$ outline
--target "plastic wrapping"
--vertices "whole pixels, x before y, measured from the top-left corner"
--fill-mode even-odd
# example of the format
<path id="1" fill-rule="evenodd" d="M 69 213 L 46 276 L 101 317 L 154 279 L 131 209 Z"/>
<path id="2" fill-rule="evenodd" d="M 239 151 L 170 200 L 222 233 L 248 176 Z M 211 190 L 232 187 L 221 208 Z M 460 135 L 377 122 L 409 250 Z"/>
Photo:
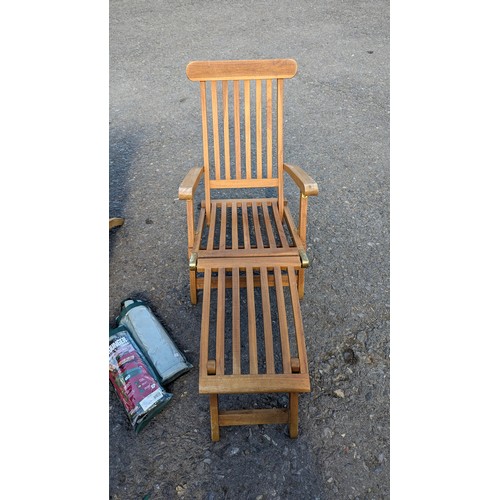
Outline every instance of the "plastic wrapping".
<path id="1" fill-rule="evenodd" d="M 123 325 L 109 332 L 109 378 L 117 394 L 125 409 L 134 430 L 139 433 L 150 420 L 163 409 L 172 397 L 161 385 L 156 374 L 134 341 L 131 335 Z"/>
<path id="2" fill-rule="evenodd" d="M 118 324 L 126 327 L 155 370 L 162 384 L 166 384 L 172 381 L 189 370 L 193 367 L 186 359 L 184 355 L 176 346 L 164 328 L 146 304 L 140 300 L 128 299 L 122 302 L 122 310 L 117 319 Z"/>

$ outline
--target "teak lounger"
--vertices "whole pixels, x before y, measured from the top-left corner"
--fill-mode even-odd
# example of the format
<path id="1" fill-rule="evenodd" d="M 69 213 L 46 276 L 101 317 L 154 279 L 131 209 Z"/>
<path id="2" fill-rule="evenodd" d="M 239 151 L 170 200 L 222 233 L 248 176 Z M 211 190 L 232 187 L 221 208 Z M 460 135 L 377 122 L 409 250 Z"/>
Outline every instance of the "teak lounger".
<path id="1" fill-rule="evenodd" d="M 212 440 L 219 440 L 219 426 L 262 424 L 288 424 L 290 438 L 298 436 L 298 394 L 310 391 L 306 349 L 299 301 L 304 295 L 304 270 L 310 264 L 306 252 L 306 235 L 308 196 L 319 194 L 316 182 L 300 168 L 283 162 L 283 104 L 284 80 L 295 76 L 297 65 L 293 59 L 270 60 L 214 61 L 191 62 L 186 68 L 189 80 L 200 82 L 203 156 L 203 166 L 190 169 L 179 189 L 179 198 L 186 201 L 191 303 L 197 304 L 197 290 L 202 290 L 202 316 L 199 371 L 199 392 L 210 396 Z M 219 411 L 218 394 L 242 394 L 289 393 L 288 408 L 234 410 Z M 284 195 L 284 171 L 300 189 L 298 224 L 295 223 Z M 194 199 L 197 187 L 203 178 L 205 199 L 201 203 L 197 223 L 195 219 Z M 245 190 L 245 197 L 227 197 L 228 190 Z M 264 190 L 264 196 L 251 197 L 247 191 Z M 217 191 L 225 195 L 212 196 Z M 272 190 L 273 196 L 266 196 Z"/>

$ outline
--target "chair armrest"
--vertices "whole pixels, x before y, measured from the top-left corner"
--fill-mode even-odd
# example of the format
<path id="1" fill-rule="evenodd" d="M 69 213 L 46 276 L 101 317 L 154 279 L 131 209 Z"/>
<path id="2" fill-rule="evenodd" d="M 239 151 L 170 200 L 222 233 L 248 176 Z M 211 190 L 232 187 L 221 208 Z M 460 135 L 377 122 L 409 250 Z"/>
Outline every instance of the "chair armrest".
<path id="1" fill-rule="evenodd" d="M 283 164 L 284 169 L 290 176 L 297 185 L 304 196 L 314 196 L 318 194 L 318 186 L 316 182 L 302 169 L 300 167 L 287 164 Z"/>
<path id="2" fill-rule="evenodd" d="M 204 167 L 193 167 L 187 174 L 181 184 L 179 188 L 179 199 L 188 200 L 192 200 L 197 187 L 200 181 L 203 171 Z"/>

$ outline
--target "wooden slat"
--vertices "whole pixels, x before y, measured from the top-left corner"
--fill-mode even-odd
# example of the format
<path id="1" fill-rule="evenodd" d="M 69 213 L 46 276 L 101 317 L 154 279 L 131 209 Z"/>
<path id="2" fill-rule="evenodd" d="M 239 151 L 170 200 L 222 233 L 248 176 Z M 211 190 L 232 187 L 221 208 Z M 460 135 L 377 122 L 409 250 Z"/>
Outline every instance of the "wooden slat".
<path id="1" fill-rule="evenodd" d="M 292 239 L 294 243 L 297 248 L 305 250 L 305 247 L 299 235 L 288 206 L 287 203 L 284 208 L 284 219 L 288 226 Z"/>
<path id="2" fill-rule="evenodd" d="M 226 221 L 227 215 L 227 205 L 225 201 L 224 201 L 220 203 L 221 215 L 220 235 L 219 246 L 219 250 L 217 250 L 217 252 L 224 251 L 226 246 L 226 233 L 227 219 Z"/>
<path id="3" fill-rule="evenodd" d="M 283 287 L 283 282 L 281 270 L 278 266 L 274 268 L 275 288 L 276 292 L 279 322 L 281 346 L 283 373 L 287 374 L 292 373 L 291 366 L 291 359 L 289 341 L 289 335 Z"/>
<path id="4" fill-rule="evenodd" d="M 207 110 L 206 87 L 206 82 L 200 82 L 201 105 L 202 123 L 202 133 L 203 149 L 205 180 L 205 200 L 207 204 L 207 217 L 210 217 L 210 187 L 209 183 L 210 177 L 210 165 L 208 141 L 208 127 Z"/>
<path id="5" fill-rule="evenodd" d="M 225 426 L 250 425 L 281 424 L 287 424 L 289 417 L 287 408 L 272 408 L 270 409 L 235 410 L 228 410 L 219 412 L 219 426 Z"/>
<path id="6" fill-rule="evenodd" d="M 257 80 L 255 84 L 256 86 L 255 106 L 256 114 L 256 151 L 257 173 L 256 177 L 261 180 L 262 176 L 262 80 Z"/>
<path id="7" fill-rule="evenodd" d="M 237 204 L 234 200 L 231 204 L 232 220 L 232 239 L 231 241 L 232 249 L 238 249 L 239 244 L 238 243 L 238 236 L 237 215 Z"/>
<path id="8" fill-rule="evenodd" d="M 293 241 L 298 251 L 303 250 L 305 251 L 305 246 L 299 235 L 290 212 L 289 208 L 287 204 L 285 204 L 284 211 L 284 215 L 285 221 L 288 226 Z M 298 274 L 298 290 L 299 298 L 303 298 L 304 294 L 305 280 L 305 276 L 304 269 L 299 269 Z"/>
<path id="9" fill-rule="evenodd" d="M 250 99 L 250 81 L 244 81 L 244 104 L 245 126 L 245 145 L 246 173 L 245 177 L 248 179 L 252 178 L 251 171 L 251 125 L 250 118 L 251 120 Z"/>
<path id="10" fill-rule="evenodd" d="M 200 343 L 200 352 L 199 369 L 200 377 L 208 374 L 207 370 L 209 338 L 210 318 L 210 298 L 211 282 L 210 278 L 211 274 L 211 269 L 206 269 L 205 274 L 205 278 L 203 292 L 202 317 Z"/>
<path id="11" fill-rule="evenodd" d="M 202 271 L 208 267 L 213 268 L 223 265 L 226 267 L 246 267 L 250 266 L 259 267 L 262 265 L 263 256 L 258 256 L 246 257 L 242 257 L 238 256 L 234 257 L 225 257 L 224 260 L 217 258 L 198 258 L 197 269 Z M 291 266 L 299 268 L 301 264 L 300 257 L 297 255 L 290 256 L 286 255 L 280 256 L 273 256 L 272 253 L 269 257 L 265 256 L 265 264 L 269 267 L 273 267 L 277 265 L 286 267 Z"/>
<path id="12" fill-rule="evenodd" d="M 229 203 L 236 202 L 240 207 L 242 202 L 250 203 L 254 201 L 260 204 L 269 204 L 274 201 L 278 201 L 276 197 L 271 198 L 236 198 L 228 199 L 224 198 L 223 200 L 219 199 L 212 201 L 216 203 L 218 207 L 222 201 Z M 201 200 L 201 206 L 205 208 L 205 201 Z"/>
<path id="13" fill-rule="evenodd" d="M 241 149 L 240 126 L 240 105 L 239 88 L 239 84 L 238 80 L 233 82 L 234 88 L 233 87 L 234 110 L 234 137 L 235 157 L 236 179 L 241 179 Z"/>
<path id="14" fill-rule="evenodd" d="M 247 203 L 243 201 L 242 206 L 242 218 L 243 228 L 244 244 L 244 248 L 246 249 L 250 249 L 251 245 L 250 244 L 249 223 L 248 216 Z"/>
<path id="15" fill-rule="evenodd" d="M 199 381 L 199 390 L 200 394 L 218 393 L 221 394 L 256 393 L 295 392 L 310 392 L 311 388 L 309 375 L 300 373 L 296 374 L 261 374 L 239 375 L 229 375 L 221 376 L 217 375 L 205 376 L 200 376 Z"/>
<path id="16" fill-rule="evenodd" d="M 256 257 L 291 256 L 298 256 L 298 249 L 294 247 L 282 248 L 279 247 L 274 249 L 264 248 L 245 248 L 235 249 L 229 248 L 225 249 L 205 250 L 200 250 L 198 253 L 198 259 L 211 258 L 221 258 L 221 259 L 229 257 Z"/>
<path id="17" fill-rule="evenodd" d="M 217 211 L 216 204 L 212 202 L 211 216 L 210 220 L 208 237 L 207 242 L 207 249 L 209 250 L 213 250 L 214 239 L 216 222 L 216 215 Z"/>
<path id="18" fill-rule="evenodd" d="M 258 210 L 257 201 L 253 201 L 252 204 L 253 221 L 255 230 L 257 246 L 259 248 L 264 248 L 259 218 L 258 214 Z"/>
<path id="19" fill-rule="evenodd" d="M 275 222 L 278 232 L 281 244 L 283 248 L 289 248 L 289 246 L 288 241 L 283 228 L 282 218 L 280 216 L 278 206 L 276 202 L 272 202 L 272 208 Z"/>
<path id="20" fill-rule="evenodd" d="M 229 124 L 229 109 L 228 86 L 228 82 L 223 80 L 222 84 L 223 100 L 223 119 L 224 141 L 224 149 L 225 171 L 225 179 L 231 179 L 230 164 L 230 147 Z"/>
<path id="21" fill-rule="evenodd" d="M 273 249 L 276 248 L 276 243 L 274 235 L 274 231 L 271 222 L 269 214 L 268 206 L 263 204 L 262 208 L 267 234 L 269 246 Z"/>
<path id="22" fill-rule="evenodd" d="M 278 199 L 280 216 L 283 214 L 284 202 L 284 193 L 283 170 L 283 99 L 284 85 L 282 79 L 278 79 L 277 82 L 277 164 L 279 184 L 278 191 Z"/>
<path id="23" fill-rule="evenodd" d="M 211 85 L 212 114 L 213 131 L 214 157 L 215 173 L 215 177 L 218 181 L 221 178 L 220 173 L 220 147 L 219 138 L 218 115 L 218 109 L 217 86 L 217 82 L 212 80 Z"/>
<path id="24" fill-rule="evenodd" d="M 256 329 L 255 302 L 253 280 L 247 279 L 253 275 L 253 267 L 246 267 L 247 287 L 248 332 L 249 342 L 248 341 L 249 349 L 249 362 L 250 366 L 249 368 L 250 374 L 258 374 L 257 344 Z M 241 262 L 241 259 L 237 259 L 238 262 Z"/>
<path id="25" fill-rule="evenodd" d="M 186 73 L 189 79 L 193 81 L 220 80 L 259 79 L 291 78 L 296 74 L 297 68 L 297 64 L 295 60 L 291 59 L 268 59 L 266 60 L 239 60 L 205 61 L 193 61 L 188 64 L 186 69 Z"/>
<path id="26" fill-rule="evenodd" d="M 209 183 L 210 188 L 217 189 L 251 188 L 279 187 L 279 182 L 277 178 L 267 179 L 249 179 L 214 180 L 210 180 Z"/>
<path id="27" fill-rule="evenodd" d="M 272 125 L 273 119 L 272 112 L 272 80 L 266 80 L 266 120 L 267 142 L 267 177 L 270 178 L 272 177 Z"/>
<path id="28" fill-rule="evenodd" d="M 271 312 L 267 268 L 263 265 L 260 269 L 261 282 L 262 298 L 262 305 L 264 329 L 264 338 L 266 362 L 266 373 L 271 374 L 275 374 L 274 358 L 272 329 Z"/>
<path id="29" fill-rule="evenodd" d="M 288 266 L 288 273 L 290 284 L 290 291 L 293 313 L 298 354 L 300 365 L 300 373 L 304 374 L 308 373 L 306 349 L 301 312 L 300 307 L 297 284 L 294 269 Z"/>
<path id="30" fill-rule="evenodd" d="M 204 285 L 204 278 L 198 277 L 196 280 L 196 285 L 197 289 L 203 289 Z M 239 287 L 242 288 L 247 288 L 247 281 L 245 276 L 240 276 Z M 254 287 L 260 287 L 260 277 L 255 275 L 252 279 Z M 211 288 L 217 288 L 218 284 L 218 278 L 213 277 L 215 278 L 211 278 Z M 232 286 L 232 277 L 226 277 L 226 289 L 231 288 Z M 269 286 L 274 288 L 275 284 L 274 276 L 269 276 Z M 283 286 L 289 286 L 288 278 L 287 274 L 282 277 L 283 282 Z"/>
<path id="31" fill-rule="evenodd" d="M 240 326 L 240 283 L 239 268 L 235 266 L 232 270 L 232 339 L 233 361 L 233 374 L 237 375 L 241 373 L 241 349 Z"/>
<path id="32" fill-rule="evenodd" d="M 217 306 L 217 315 L 216 338 L 216 375 L 224 375 L 224 346 L 225 324 L 225 268 L 218 268 L 218 283 Z"/>

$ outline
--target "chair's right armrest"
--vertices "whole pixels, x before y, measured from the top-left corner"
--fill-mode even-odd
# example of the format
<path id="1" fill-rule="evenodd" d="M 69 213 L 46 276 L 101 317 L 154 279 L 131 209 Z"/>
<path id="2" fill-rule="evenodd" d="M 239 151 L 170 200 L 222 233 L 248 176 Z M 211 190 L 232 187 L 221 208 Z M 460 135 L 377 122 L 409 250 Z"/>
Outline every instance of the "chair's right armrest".
<path id="1" fill-rule="evenodd" d="M 284 163 L 283 165 L 285 172 L 287 172 L 299 188 L 301 192 L 304 196 L 314 196 L 318 195 L 318 186 L 314 179 L 307 174 L 303 169 L 297 166 L 291 165 Z"/>
<path id="2" fill-rule="evenodd" d="M 179 187 L 179 199 L 188 200 L 192 200 L 197 187 L 201 179 L 204 167 L 193 167 L 187 174 Z"/>

